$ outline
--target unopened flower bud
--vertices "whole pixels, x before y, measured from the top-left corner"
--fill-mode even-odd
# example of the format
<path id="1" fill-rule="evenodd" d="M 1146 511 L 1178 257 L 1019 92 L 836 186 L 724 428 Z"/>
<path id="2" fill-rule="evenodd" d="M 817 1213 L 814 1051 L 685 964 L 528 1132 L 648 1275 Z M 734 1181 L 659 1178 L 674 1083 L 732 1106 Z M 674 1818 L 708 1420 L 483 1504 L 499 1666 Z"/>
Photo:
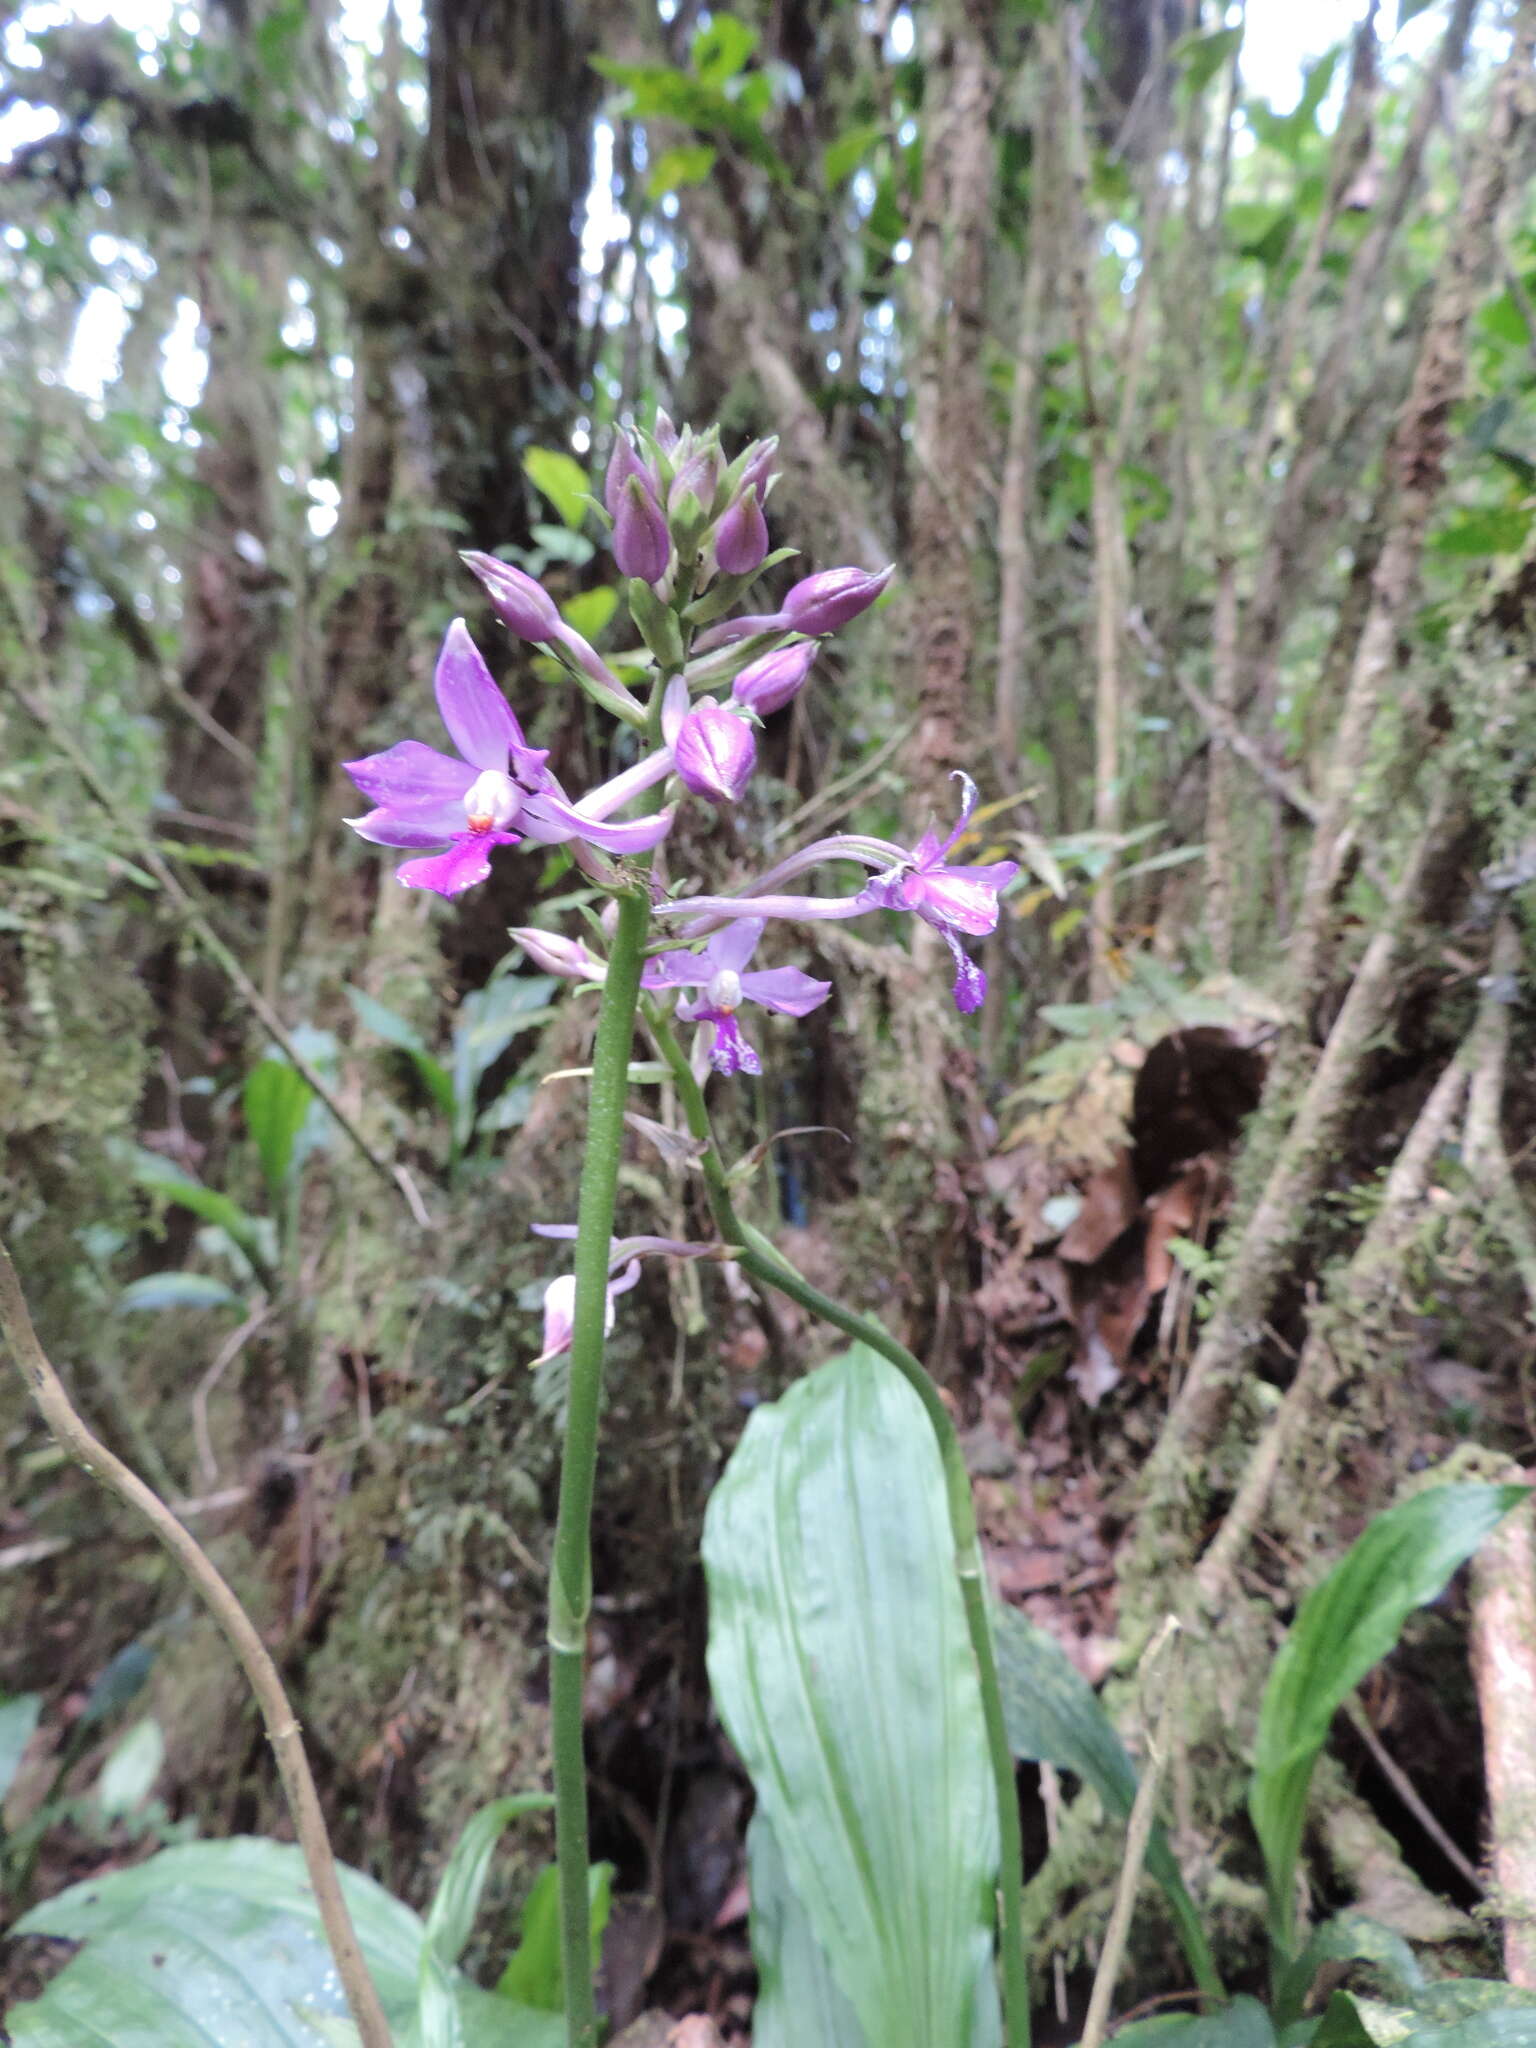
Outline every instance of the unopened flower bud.
<path id="1" fill-rule="evenodd" d="M 719 482 L 721 465 L 718 448 L 708 443 L 693 449 L 678 468 L 669 492 L 668 507 L 672 513 L 685 511 L 685 501 L 691 496 L 701 512 L 708 514 L 712 509 Z"/>
<path id="2" fill-rule="evenodd" d="M 606 965 L 590 952 L 582 942 L 535 928 L 511 928 L 509 935 L 539 968 L 560 978 L 600 982 L 606 977 Z"/>
<path id="3" fill-rule="evenodd" d="M 614 509 L 613 554 L 621 573 L 653 585 L 664 576 L 670 558 L 671 538 L 666 516 L 638 464 L 624 479 Z"/>
<path id="4" fill-rule="evenodd" d="M 659 406 L 654 417 L 653 437 L 663 453 L 670 456 L 677 446 L 678 440 L 678 432 L 668 413 Z"/>
<path id="5" fill-rule="evenodd" d="M 754 660 L 737 675 L 732 690 L 734 700 L 760 718 L 765 718 L 790 702 L 802 689 L 819 650 L 814 640 L 804 640 L 773 651 Z"/>
<path id="6" fill-rule="evenodd" d="M 688 790 L 717 804 L 737 801 L 744 792 L 756 762 L 756 742 L 751 726 L 744 720 L 707 701 L 684 715 L 672 746 L 676 769 Z"/>
<path id="7" fill-rule="evenodd" d="M 759 567 L 769 551 L 769 534 L 756 486 L 750 485 L 727 508 L 716 528 L 714 546 L 716 564 L 721 572 L 732 575 L 748 574 Z"/>
<path id="8" fill-rule="evenodd" d="M 783 601 L 782 612 L 797 632 L 816 638 L 836 631 L 874 603 L 894 573 L 893 565 L 875 574 L 853 567 L 842 567 L 815 573 L 792 586 Z"/>
<path id="9" fill-rule="evenodd" d="M 778 434 L 770 434 L 767 440 L 759 440 L 753 444 L 741 469 L 741 490 L 756 485 L 760 502 L 768 495 L 768 486 L 774 477 L 774 458 L 778 453 Z"/>
<path id="10" fill-rule="evenodd" d="M 486 588 L 496 614 L 517 638 L 540 643 L 556 636 L 562 620 L 555 602 L 536 580 L 517 567 L 481 552 L 467 551 L 460 557 Z"/>
<path id="11" fill-rule="evenodd" d="M 639 459 L 627 433 L 620 429 L 616 433 L 604 483 L 604 503 L 610 515 L 617 521 L 625 484 L 630 477 L 638 477 L 652 498 L 657 497 L 659 490 L 658 479 L 650 467 Z"/>

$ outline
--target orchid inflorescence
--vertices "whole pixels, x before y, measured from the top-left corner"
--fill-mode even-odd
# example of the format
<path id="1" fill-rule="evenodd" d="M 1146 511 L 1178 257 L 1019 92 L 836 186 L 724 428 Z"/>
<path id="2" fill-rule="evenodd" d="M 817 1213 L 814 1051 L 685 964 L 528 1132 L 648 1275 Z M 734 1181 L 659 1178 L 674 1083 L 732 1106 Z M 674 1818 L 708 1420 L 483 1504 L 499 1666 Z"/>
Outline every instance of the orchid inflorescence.
<path id="1" fill-rule="evenodd" d="M 756 441 L 728 464 L 717 431 L 678 430 L 660 413 L 653 429 L 617 432 L 602 494 L 614 559 L 628 582 L 629 611 L 649 657 L 650 699 L 644 702 L 565 619 L 544 586 L 517 566 L 482 552 L 463 556 L 508 631 L 551 656 L 592 699 L 641 736 L 633 764 L 573 801 L 540 749 L 532 746 L 461 619 L 449 626 L 435 671 L 436 700 L 455 755 L 409 739 L 345 767 L 373 808 L 348 822 L 364 840 L 417 852 L 396 870 L 400 884 L 452 897 L 487 879 L 497 846 L 564 844 L 599 886 L 633 886 L 602 857 L 656 855 L 688 796 L 722 808 L 741 802 L 757 765 L 757 728 L 804 689 L 823 641 L 877 601 L 893 573 L 840 566 L 795 581 L 775 610 L 728 616 L 760 573 L 792 551 L 771 554 L 765 508 L 774 485 L 776 440 Z M 654 995 L 678 990 L 677 1017 L 700 1027 L 696 1071 L 758 1074 L 761 1062 L 737 1022 L 743 1003 L 801 1018 L 827 999 L 832 987 L 794 967 L 749 968 L 769 922 L 812 922 L 893 910 L 912 912 L 942 934 L 954 959 L 956 1007 L 971 1014 L 984 1002 L 987 978 L 961 943 L 996 929 L 999 893 L 1019 871 L 1014 861 L 956 865 L 948 856 L 970 829 L 978 791 L 962 773 L 958 821 L 944 839 L 931 826 L 913 846 L 850 832 L 812 841 L 731 895 L 692 895 L 664 885 L 657 861 L 647 878 L 655 915 L 671 922 L 673 944 L 647 961 L 641 987 Z M 606 963 L 585 942 L 526 927 L 513 933 L 542 970 L 576 982 L 603 983 Z M 842 897 L 786 892 L 784 885 L 837 861 L 866 869 L 863 885 Z"/>

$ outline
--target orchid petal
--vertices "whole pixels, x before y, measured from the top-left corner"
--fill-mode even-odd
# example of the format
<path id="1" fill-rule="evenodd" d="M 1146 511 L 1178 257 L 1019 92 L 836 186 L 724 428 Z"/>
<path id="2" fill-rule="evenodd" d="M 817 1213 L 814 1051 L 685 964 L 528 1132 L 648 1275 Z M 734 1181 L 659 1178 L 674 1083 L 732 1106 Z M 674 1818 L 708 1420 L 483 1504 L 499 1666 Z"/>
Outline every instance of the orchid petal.
<path id="1" fill-rule="evenodd" d="M 343 764 L 345 771 L 369 802 L 412 820 L 450 803 L 459 806 L 455 829 L 463 829 L 462 800 L 475 778 L 475 768 L 419 741 L 405 740 L 383 752 Z"/>
<path id="2" fill-rule="evenodd" d="M 708 971 L 699 977 L 701 981 L 709 979 L 713 973 L 724 970 L 740 973 L 753 953 L 765 929 L 765 920 L 748 918 L 737 921 L 714 936 L 705 948 L 702 959 Z"/>
<path id="3" fill-rule="evenodd" d="M 490 873 L 490 851 L 495 844 L 516 844 L 514 835 L 493 832 L 461 835 L 442 855 L 405 863 L 398 869 L 396 877 L 403 887 L 428 889 L 445 897 L 451 897 L 485 880 Z"/>
<path id="4" fill-rule="evenodd" d="M 524 826 L 528 838 L 538 843 L 555 844 L 577 837 L 603 850 L 620 854 L 645 852 L 657 845 L 670 829 L 674 814 L 671 807 L 654 816 L 622 824 L 607 823 L 589 817 L 547 788 L 525 802 L 519 822 Z"/>
<path id="5" fill-rule="evenodd" d="M 670 679 L 663 696 L 660 718 L 662 736 L 668 750 L 675 746 L 677 735 L 690 704 L 689 686 L 684 676 L 680 674 Z"/>
<path id="6" fill-rule="evenodd" d="M 447 630 L 434 676 L 437 701 L 445 726 L 464 760 L 478 769 L 495 769 L 505 773 L 514 748 L 527 753 L 526 742 L 514 714 L 470 636 L 463 619 L 455 619 Z"/>
<path id="7" fill-rule="evenodd" d="M 953 927 L 972 936 L 985 936 L 995 930 L 998 920 L 998 882 L 973 880 L 962 871 L 939 867 L 927 873 L 915 873 L 905 878 L 904 893 L 908 907 L 938 928 Z M 995 864 L 1017 872 L 1016 863 Z"/>
<path id="8" fill-rule="evenodd" d="M 773 1012 L 794 1017 L 803 1017 L 826 1001 L 832 990 L 832 983 L 815 979 L 794 966 L 742 974 L 741 979 L 742 994 L 745 999 Z"/>
<path id="9" fill-rule="evenodd" d="M 669 951 L 654 957 L 645 963 L 641 977 L 641 987 L 648 990 L 666 990 L 702 986 L 709 978 L 710 968 L 703 954 L 687 951 Z"/>
<path id="10" fill-rule="evenodd" d="M 398 813 L 385 808 L 376 809 L 359 818 L 344 820 L 361 838 L 373 844 L 410 849 L 442 847 L 445 842 L 461 835 L 466 822 L 462 804 L 445 808 L 443 821 L 420 824 L 401 817 Z"/>
<path id="11" fill-rule="evenodd" d="M 985 1000 L 987 989 L 987 978 L 983 970 L 966 954 L 953 930 L 942 927 L 944 937 L 954 960 L 956 972 L 953 994 L 957 1010 L 963 1014 L 972 1014 L 981 1008 Z"/>
<path id="12" fill-rule="evenodd" d="M 674 765 L 670 749 L 665 747 L 642 759 L 581 797 L 574 806 L 578 814 L 587 819 L 603 819 L 670 774 Z"/>

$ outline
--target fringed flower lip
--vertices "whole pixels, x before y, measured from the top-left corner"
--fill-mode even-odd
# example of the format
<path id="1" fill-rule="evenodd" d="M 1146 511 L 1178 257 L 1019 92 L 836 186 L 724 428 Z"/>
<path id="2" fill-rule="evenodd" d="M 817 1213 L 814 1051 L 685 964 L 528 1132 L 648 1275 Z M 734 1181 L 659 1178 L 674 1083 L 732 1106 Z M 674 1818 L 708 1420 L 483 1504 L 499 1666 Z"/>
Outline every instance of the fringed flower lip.
<path id="1" fill-rule="evenodd" d="M 670 830 L 672 810 L 621 825 L 606 822 L 607 796 L 615 809 L 647 784 L 634 769 L 573 805 L 547 766 L 547 751 L 530 747 L 515 715 L 474 644 L 462 618 L 448 628 L 435 670 L 435 699 L 458 758 L 415 740 L 403 741 L 381 753 L 344 764 L 347 773 L 375 808 L 346 822 L 366 841 L 391 847 L 445 850 L 403 863 L 396 873 L 401 884 L 451 897 L 487 878 L 493 848 L 527 841 L 548 845 L 578 839 L 609 853 L 632 854 L 651 850 Z M 671 770 L 670 754 L 654 756 L 653 782 Z"/>

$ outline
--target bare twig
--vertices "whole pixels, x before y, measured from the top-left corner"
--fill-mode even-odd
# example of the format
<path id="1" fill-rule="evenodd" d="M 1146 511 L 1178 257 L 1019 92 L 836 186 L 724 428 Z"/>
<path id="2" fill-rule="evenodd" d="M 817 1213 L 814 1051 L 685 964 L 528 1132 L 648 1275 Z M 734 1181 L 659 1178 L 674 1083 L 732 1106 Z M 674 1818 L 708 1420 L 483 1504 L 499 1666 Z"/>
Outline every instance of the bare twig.
<path id="1" fill-rule="evenodd" d="M 201 1547 L 145 1482 L 94 1436 L 77 1413 L 38 1340 L 8 1251 L 0 1244 L 0 1328 L 17 1367 L 53 1436 L 82 1469 L 143 1519 L 213 1615 L 242 1668 L 262 1714 L 332 1956 L 364 2048 L 390 2048 L 391 2035 L 352 1925 L 299 1727 L 270 1654 L 243 1607 Z"/>
<path id="2" fill-rule="evenodd" d="M 1473 1890 L 1480 1893 L 1484 1888 L 1477 1871 L 1422 1799 L 1405 1771 L 1396 1763 L 1378 1736 L 1357 1694 L 1346 1702 L 1345 1711 L 1376 1765 L 1391 1786 L 1395 1795 L 1456 1871 Z"/>
<path id="3" fill-rule="evenodd" d="M 210 1487 L 217 1485 L 219 1474 L 208 1422 L 208 1402 L 223 1376 L 245 1345 L 275 1314 L 275 1304 L 267 1303 L 257 1309 L 225 1339 L 207 1370 L 200 1379 L 192 1397 L 193 1432 L 203 1476 Z"/>

